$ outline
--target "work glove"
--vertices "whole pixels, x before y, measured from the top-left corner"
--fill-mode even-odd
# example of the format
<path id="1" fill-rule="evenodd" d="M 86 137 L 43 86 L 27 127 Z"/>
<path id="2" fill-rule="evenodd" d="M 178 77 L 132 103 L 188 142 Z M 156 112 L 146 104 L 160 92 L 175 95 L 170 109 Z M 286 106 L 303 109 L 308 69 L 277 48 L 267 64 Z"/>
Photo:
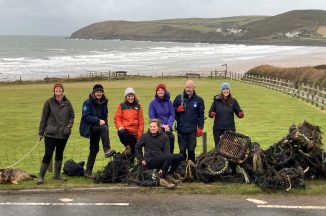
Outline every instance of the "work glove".
<path id="1" fill-rule="evenodd" d="M 210 118 L 214 118 L 216 116 L 216 112 L 210 112 L 209 115 Z"/>
<path id="2" fill-rule="evenodd" d="M 185 111 L 185 107 L 181 105 L 177 107 L 177 112 L 184 112 Z"/>
<path id="3" fill-rule="evenodd" d="M 203 129 L 199 128 L 198 128 L 196 133 L 198 137 L 203 135 Z"/>

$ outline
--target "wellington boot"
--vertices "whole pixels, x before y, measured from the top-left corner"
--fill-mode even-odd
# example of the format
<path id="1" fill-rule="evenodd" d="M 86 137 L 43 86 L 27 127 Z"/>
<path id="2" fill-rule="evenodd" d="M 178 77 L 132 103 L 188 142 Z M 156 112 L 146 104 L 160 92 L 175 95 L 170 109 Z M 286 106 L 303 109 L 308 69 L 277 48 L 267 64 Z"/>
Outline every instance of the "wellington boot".
<path id="1" fill-rule="evenodd" d="M 67 181 L 67 179 L 62 177 L 61 174 L 62 161 L 58 161 L 56 160 L 54 164 L 54 174 L 53 179 L 58 180 Z"/>
<path id="2" fill-rule="evenodd" d="M 44 177 L 48 168 L 49 164 L 46 164 L 42 162 L 41 164 L 39 176 L 37 180 L 37 185 L 44 184 Z"/>
<path id="3" fill-rule="evenodd" d="M 172 183 L 171 183 L 165 179 L 161 178 L 160 177 L 159 185 L 168 189 L 175 189 L 176 187 L 176 185 Z"/>

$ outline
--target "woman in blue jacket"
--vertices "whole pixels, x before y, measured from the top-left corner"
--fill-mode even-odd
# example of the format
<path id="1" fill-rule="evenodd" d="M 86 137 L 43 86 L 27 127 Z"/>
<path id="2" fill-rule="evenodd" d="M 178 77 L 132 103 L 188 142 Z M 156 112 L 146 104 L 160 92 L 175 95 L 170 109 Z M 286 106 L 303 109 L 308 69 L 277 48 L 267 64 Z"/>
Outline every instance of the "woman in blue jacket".
<path id="1" fill-rule="evenodd" d="M 236 131 L 234 119 L 234 114 L 239 118 L 243 118 L 244 114 L 238 103 L 236 99 L 232 97 L 230 90 L 230 83 L 221 83 L 221 91 L 219 95 L 214 96 L 212 105 L 209 111 L 209 117 L 214 119 L 213 132 L 215 147 L 219 147 L 219 143 L 221 135 L 227 130 Z"/>
<path id="2" fill-rule="evenodd" d="M 158 119 L 160 122 L 162 126 L 162 130 L 168 135 L 169 139 L 170 148 L 170 152 L 173 153 L 174 149 L 174 142 L 175 138 L 173 134 L 173 129 L 172 129 L 174 121 L 175 115 L 175 113 L 173 105 L 170 99 L 170 94 L 168 90 L 167 92 L 166 85 L 162 83 L 161 83 L 156 86 L 155 97 L 151 102 L 150 101 L 148 112 L 150 120 L 151 119 Z"/>

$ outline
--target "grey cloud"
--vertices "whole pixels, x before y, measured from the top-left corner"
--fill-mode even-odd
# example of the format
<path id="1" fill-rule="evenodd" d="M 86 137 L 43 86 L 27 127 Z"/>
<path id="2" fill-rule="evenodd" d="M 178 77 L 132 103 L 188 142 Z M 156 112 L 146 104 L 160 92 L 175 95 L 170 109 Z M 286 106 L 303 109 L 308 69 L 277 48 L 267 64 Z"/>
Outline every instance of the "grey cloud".
<path id="1" fill-rule="evenodd" d="M 0 34 L 24 34 L 53 35 L 69 35 L 74 31 L 91 23 L 108 20 L 128 20 L 135 21 L 195 17 L 201 17 L 205 18 L 234 16 L 245 15 L 274 15 L 296 9 L 326 9 L 326 5 L 324 0 L 312 0 L 308 1 L 304 0 L 239 0 L 137 0 L 54 0 L 0 0 Z"/>

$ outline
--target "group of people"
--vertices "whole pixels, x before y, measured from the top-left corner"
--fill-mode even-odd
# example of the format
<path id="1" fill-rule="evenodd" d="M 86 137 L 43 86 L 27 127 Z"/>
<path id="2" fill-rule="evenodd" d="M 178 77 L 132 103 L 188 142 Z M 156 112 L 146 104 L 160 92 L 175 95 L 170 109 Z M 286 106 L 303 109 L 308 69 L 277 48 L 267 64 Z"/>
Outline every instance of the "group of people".
<path id="1" fill-rule="evenodd" d="M 192 80 L 187 80 L 183 93 L 177 96 L 172 103 L 170 94 L 165 84 L 161 83 L 156 86 L 154 99 L 149 103 L 148 114 L 150 121 L 148 130 L 144 134 L 144 118 L 143 109 L 133 88 L 129 87 L 124 91 L 124 101 L 117 106 L 114 118 L 114 122 L 119 139 L 125 147 L 123 154 L 133 163 L 135 156 L 138 160 L 139 164 L 149 169 L 157 169 L 160 177 L 160 185 L 169 188 L 173 188 L 183 180 L 175 170 L 182 161 L 187 160 L 195 163 L 196 136 L 203 136 L 205 106 L 203 98 L 196 94 L 195 85 Z M 45 152 L 41 165 L 37 184 L 43 184 L 45 175 L 55 150 L 54 179 L 67 180 L 60 175 L 64 150 L 74 122 L 75 114 L 71 103 L 64 94 L 64 89 L 62 83 L 56 83 L 53 89 L 54 95 L 45 102 L 39 127 L 39 133 L 40 141 L 44 136 Z M 88 99 L 84 101 L 82 108 L 82 115 L 79 129 L 80 135 L 89 139 L 89 153 L 84 176 L 88 178 L 93 178 L 92 172 L 99 149 L 99 142 L 102 141 L 103 148 L 105 157 L 110 157 L 116 153 L 110 146 L 108 119 L 108 100 L 105 95 L 104 89 L 101 84 L 95 84 Z M 220 137 L 226 130 L 235 131 L 234 113 L 238 118 L 243 118 L 244 114 L 235 98 L 231 95 L 229 83 L 222 83 L 219 94 L 214 96 L 212 104 L 208 113 L 209 118 L 214 118 L 213 132 L 215 147 L 218 148 Z M 176 130 L 180 152 L 174 154 L 174 146 L 175 138 L 172 130 Z M 174 121 L 177 121 L 174 129 Z"/>

